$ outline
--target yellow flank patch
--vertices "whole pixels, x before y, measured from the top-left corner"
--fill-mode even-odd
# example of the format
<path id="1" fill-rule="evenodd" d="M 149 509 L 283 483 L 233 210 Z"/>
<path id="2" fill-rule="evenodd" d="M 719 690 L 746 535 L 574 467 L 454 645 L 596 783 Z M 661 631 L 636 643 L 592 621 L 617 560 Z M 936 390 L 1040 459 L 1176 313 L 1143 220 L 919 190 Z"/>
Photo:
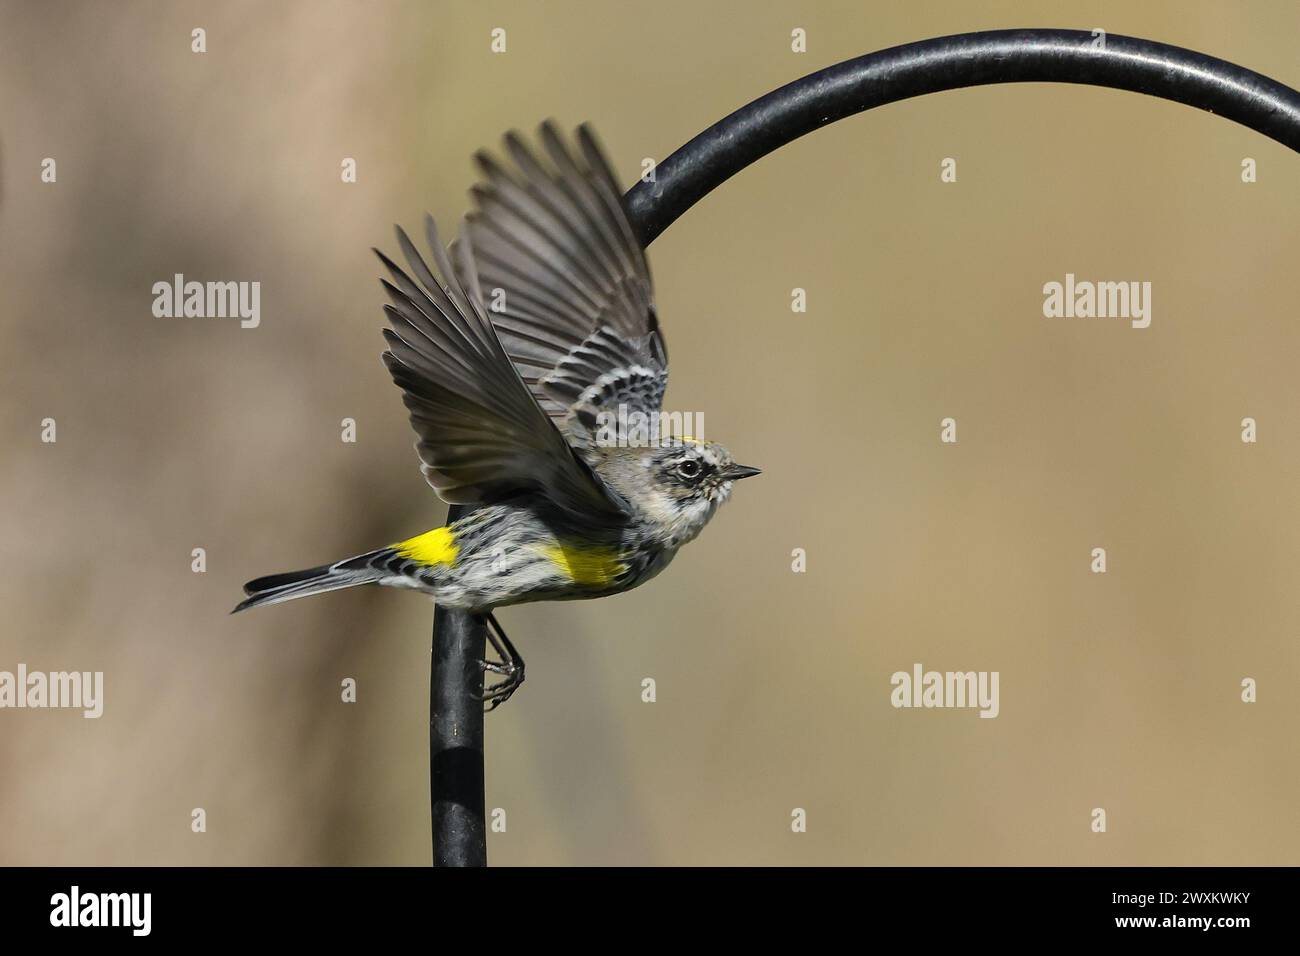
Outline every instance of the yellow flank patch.
<path id="1" fill-rule="evenodd" d="M 455 536 L 448 527 L 442 527 L 393 545 L 394 549 L 402 556 L 427 566 L 454 564 L 460 550 L 454 542 Z"/>
<path id="2" fill-rule="evenodd" d="M 562 542 L 541 548 L 540 553 L 575 584 L 600 587 L 612 584 L 617 576 L 627 570 L 627 566 L 618 559 L 617 552 L 609 548 L 585 546 Z"/>

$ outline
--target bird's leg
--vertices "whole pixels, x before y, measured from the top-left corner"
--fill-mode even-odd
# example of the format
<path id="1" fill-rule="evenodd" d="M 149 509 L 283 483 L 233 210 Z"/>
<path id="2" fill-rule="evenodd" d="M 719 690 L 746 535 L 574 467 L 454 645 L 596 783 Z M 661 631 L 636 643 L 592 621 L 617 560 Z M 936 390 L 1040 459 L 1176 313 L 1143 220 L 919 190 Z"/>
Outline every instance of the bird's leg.
<path id="1" fill-rule="evenodd" d="M 524 661 L 491 612 L 481 616 L 488 626 L 488 637 L 497 655 L 501 659 L 500 663 L 485 660 L 480 662 L 484 670 L 504 676 L 504 680 L 494 686 L 487 688 L 479 699 L 489 704 L 485 711 L 490 712 L 510 698 L 524 680 Z"/>
<path id="2" fill-rule="evenodd" d="M 478 616 L 481 621 L 488 625 L 488 631 L 487 635 L 495 652 L 500 659 L 500 663 L 486 660 L 480 662 L 484 670 L 507 676 L 514 674 L 516 660 L 523 665 L 512 644 L 506 636 L 492 614 L 488 613 Z"/>

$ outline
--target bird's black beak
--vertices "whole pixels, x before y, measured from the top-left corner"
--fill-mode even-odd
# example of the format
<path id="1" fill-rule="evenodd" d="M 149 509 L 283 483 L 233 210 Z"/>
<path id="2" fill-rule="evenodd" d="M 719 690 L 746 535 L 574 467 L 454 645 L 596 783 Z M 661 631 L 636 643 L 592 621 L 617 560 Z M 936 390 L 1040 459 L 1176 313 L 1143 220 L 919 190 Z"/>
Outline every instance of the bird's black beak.
<path id="1" fill-rule="evenodd" d="M 719 475 L 725 480 L 737 480 L 754 476 L 761 474 L 760 469 L 744 465 L 734 464 L 725 468 Z"/>

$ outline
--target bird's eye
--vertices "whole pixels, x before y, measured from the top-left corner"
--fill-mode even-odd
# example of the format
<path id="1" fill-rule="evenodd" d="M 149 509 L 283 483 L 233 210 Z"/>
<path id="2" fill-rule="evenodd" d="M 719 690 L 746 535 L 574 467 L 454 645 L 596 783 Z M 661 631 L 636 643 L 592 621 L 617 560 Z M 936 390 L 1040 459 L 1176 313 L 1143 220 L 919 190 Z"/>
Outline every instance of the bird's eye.
<path id="1" fill-rule="evenodd" d="M 693 459 L 686 459 L 677 466 L 677 472 L 683 479 L 692 480 L 700 476 L 701 468 L 699 462 Z"/>

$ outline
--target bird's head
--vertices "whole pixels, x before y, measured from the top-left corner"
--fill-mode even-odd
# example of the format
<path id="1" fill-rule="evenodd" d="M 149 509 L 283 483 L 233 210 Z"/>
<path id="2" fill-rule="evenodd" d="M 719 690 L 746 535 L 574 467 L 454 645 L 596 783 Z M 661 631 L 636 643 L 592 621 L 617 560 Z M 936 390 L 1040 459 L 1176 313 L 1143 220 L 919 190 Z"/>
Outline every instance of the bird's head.
<path id="1" fill-rule="evenodd" d="M 718 443 L 681 438 L 664 440 L 650 447 L 628 450 L 609 478 L 640 514 L 662 530 L 670 546 L 679 547 L 699 534 L 717 509 L 730 495 L 735 481 L 760 474 L 760 469 L 736 463 L 728 450 Z"/>

